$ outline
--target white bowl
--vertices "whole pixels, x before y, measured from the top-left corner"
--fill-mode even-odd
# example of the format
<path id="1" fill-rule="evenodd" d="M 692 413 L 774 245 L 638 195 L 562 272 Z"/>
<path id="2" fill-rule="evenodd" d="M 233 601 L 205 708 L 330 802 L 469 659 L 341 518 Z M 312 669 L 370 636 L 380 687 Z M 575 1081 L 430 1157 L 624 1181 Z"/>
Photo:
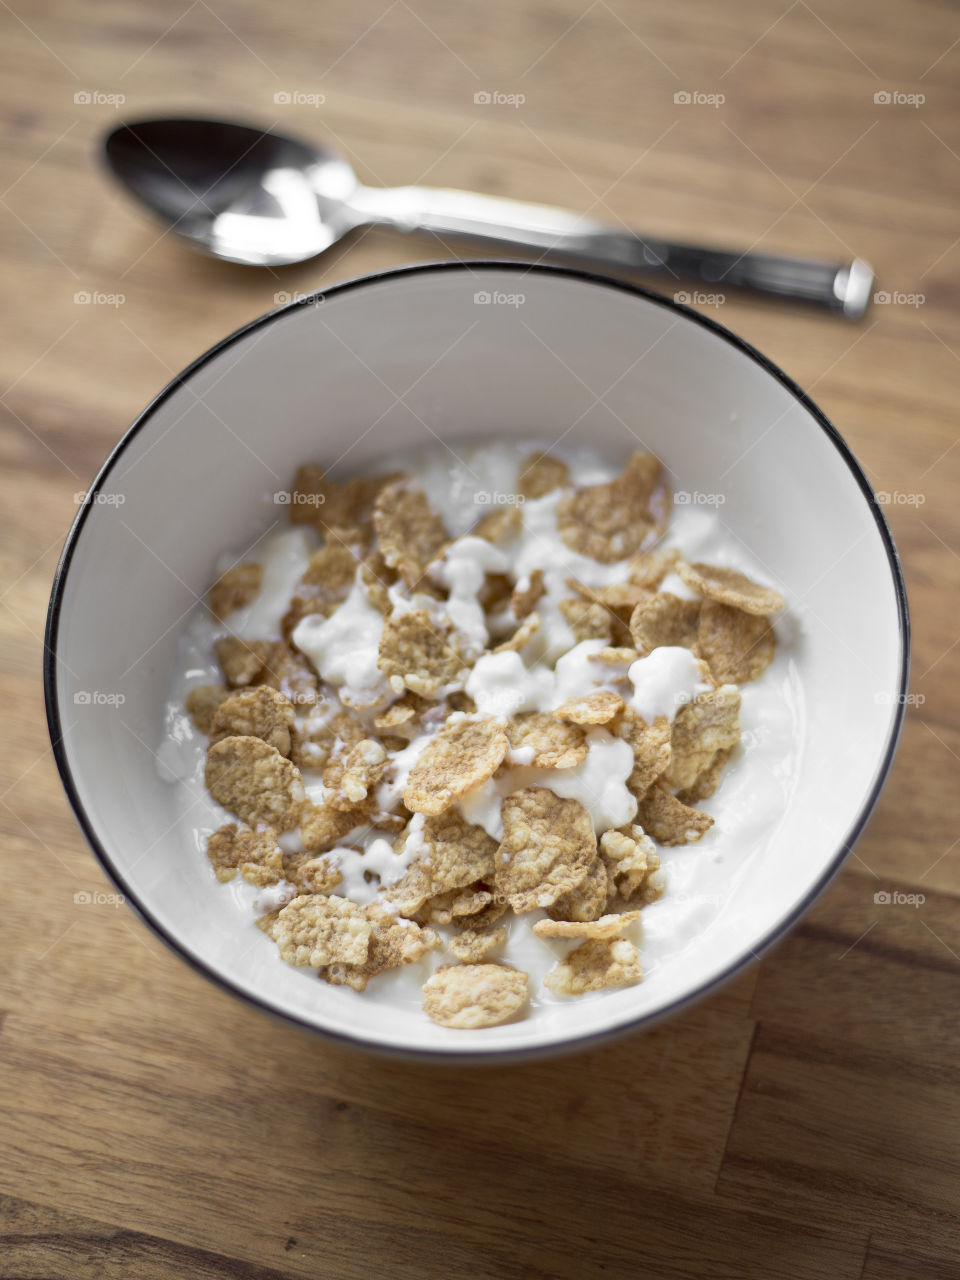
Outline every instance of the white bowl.
<path id="1" fill-rule="evenodd" d="M 788 929 L 826 885 L 863 829 L 890 766 L 902 717 L 908 662 L 908 609 L 896 549 L 867 480 L 842 439 L 816 406 L 773 364 L 722 327 L 655 294 L 574 270 L 480 261 L 420 266 L 355 280 L 261 317 L 201 356 L 151 403 L 112 452 L 73 524 L 54 583 L 48 619 L 44 690 L 54 751 L 65 788 L 86 838 L 130 905 L 182 956 L 223 987 L 297 1023 L 364 1047 L 434 1056 L 504 1057 L 584 1044 L 672 1013 L 735 974 Z M 382 453 L 438 439 L 562 436 L 621 458 L 641 440 L 664 460 L 682 490 L 725 493 L 722 519 L 786 595 L 791 625 L 790 655 L 804 686 L 806 727 L 795 788 L 764 852 L 700 935 L 649 983 L 553 1006 L 549 1015 L 473 1032 L 435 1027 L 410 1008 L 368 1000 L 285 967 L 268 939 L 248 925 L 241 939 L 228 895 L 174 821 L 169 788 L 158 776 L 154 754 L 182 619 L 209 585 L 218 553 L 251 541 L 263 523 L 263 496 L 287 486 L 297 463 L 309 458 L 348 472 L 374 467 Z"/>

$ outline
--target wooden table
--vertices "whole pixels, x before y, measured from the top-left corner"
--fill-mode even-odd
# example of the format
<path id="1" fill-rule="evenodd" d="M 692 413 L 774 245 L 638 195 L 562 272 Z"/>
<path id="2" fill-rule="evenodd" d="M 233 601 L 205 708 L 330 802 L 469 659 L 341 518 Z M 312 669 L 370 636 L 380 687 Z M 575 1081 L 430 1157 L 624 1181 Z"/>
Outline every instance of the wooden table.
<path id="1" fill-rule="evenodd" d="M 888 0 L 833 6 L 771 0 L 665 6 L 652 0 L 450 5 L 441 0 L 163 1 L 149 5 L 12 0 L 3 6 L 3 283 L 0 676 L 5 704 L 0 822 L 4 843 L 0 1007 L 0 1276 L 324 1278 L 640 1276 L 895 1280 L 960 1276 L 957 1028 L 960 720 L 958 363 L 960 356 L 958 17 L 949 8 Z M 502 1069 L 433 1069 L 359 1057 L 279 1024 L 216 991 L 169 952 L 125 909 L 74 903 L 75 893 L 106 886 L 71 817 L 52 763 L 41 706 L 41 635 L 51 575 L 76 499 L 128 422 L 169 376 L 224 333 L 273 306 L 275 295 L 434 255 L 431 245 L 370 233 L 324 260 L 271 275 L 204 261 L 158 233 L 110 187 L 96 164 L 97 137 L 116 120 L 172 109 L 243 115 L 333 140 L 369 182 L 426 181 L 554 202 L 676 237 L 872 261 L 893 300 L 856 327 L 822 313 L 729 296 L 716 313 L 808 388 L 845 434 L 878 489 L 907 496 L 888 510 L 909 578 L 914 622 L 914 694 L 897 763 L 869 830 L 839 878 L 788 939 L 745 977 L 675 1021 L 582 1056 Z M 921 907 L 876 905 L 877 890 L 924 894 Z M 481 91 L 525 95 L 520 105 L 474 103 Z M 681 92 L 725 95 L 720 106 L 674 103 Z"/>

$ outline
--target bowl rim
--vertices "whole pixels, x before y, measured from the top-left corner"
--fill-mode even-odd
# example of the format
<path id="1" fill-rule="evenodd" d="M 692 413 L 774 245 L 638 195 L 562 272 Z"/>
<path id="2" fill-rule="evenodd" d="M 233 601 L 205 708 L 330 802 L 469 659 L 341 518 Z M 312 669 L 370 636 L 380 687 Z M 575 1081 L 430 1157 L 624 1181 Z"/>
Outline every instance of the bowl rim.
<path id="1" fill-rule="evenodd" d="M 434 1063 L 489 1064 L 527 1060 L 586 1050 L 657 1023 L 709 996 L 755 963 L 767 950 L 788 933 L 830 883 L 863 832 L 889 774 L 903 725 L 910 664 L 910 624 L 908 600 L 900 558 L 886 519 L 862 467 L 836 427 L 801 387 L 774 362 L 724 325 L 670 297 L 628 281 L 564 265 L 509 259 L 481 258 L 411 264 L 354 277 L 307 293 L 246 323 L 216 343 L 174 376 L 137 416 L 111 450 L 91 484 L 68 531 L 53 580 L 44 633 L 43 676 L 44 703 L 52 751 L 60 779 L 81 831 L 107 876 L 123 894 L 125 902 L 170 950 L 217 986 L 278 1020 L 340 1044 L 395 1059 Z M 151 421 L 157 410 L 204 366 L 241 339 L 294 310 L 314 302 L 388 281 L 425 275 L 494 272 L 565 278 L 624 293 L 675 313 L 713 333 L 765 370 L 808 412 L 839 453 L 871 508 L 893 581 L 897 608 L 900 654 L 897 704 L 879 767 L 852 824 L 822 874 L 805 895 L 748 950 L 708 982 L 652 1012 L 642 1013 L 613 1027 L 530 1046 L 484 1050 L 382 1044 L 328 1028 L 276 1008 L 257 995 L 247 991 L 192 952 L 159 922 L 130 889 L 121 871 L 113 863 L 81 801 L 64 743 L 59 707 L 57 664 L 60 619 L 68 575 L 84 526 L 95 505 L 93 501 L 130 443 Z"/>

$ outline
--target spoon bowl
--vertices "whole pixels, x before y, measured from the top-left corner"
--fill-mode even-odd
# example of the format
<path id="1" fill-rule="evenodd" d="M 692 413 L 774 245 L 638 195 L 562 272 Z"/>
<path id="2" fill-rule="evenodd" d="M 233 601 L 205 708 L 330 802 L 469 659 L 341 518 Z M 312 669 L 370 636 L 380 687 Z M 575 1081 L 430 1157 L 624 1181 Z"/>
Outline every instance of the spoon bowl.
<path id="1" fill-rule="evenodd" d="M 289 265 L 316 256 L 354 228 L 358 221 L 346 202 L 359 186 L 352 168 L 339 157 L 292 138 L 238 124 L 200 119 L 146 121 L 117 128 L 105 140 L 106 159 L 112 172 L 171 231 L 203 251 L 232 262 L 263 266 Z"/>

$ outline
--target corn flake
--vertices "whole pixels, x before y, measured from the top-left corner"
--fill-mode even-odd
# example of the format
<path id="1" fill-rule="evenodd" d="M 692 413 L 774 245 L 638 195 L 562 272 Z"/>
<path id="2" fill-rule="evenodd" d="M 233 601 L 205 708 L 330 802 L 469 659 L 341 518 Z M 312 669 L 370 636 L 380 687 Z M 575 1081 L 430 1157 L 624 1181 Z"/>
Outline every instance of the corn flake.
<path id="1" fill-rule="evenodd" d="M 626 785 L 638 802 L 669 766 L 671 755 L 671 725 L 666 716 L 658 716 L 651 727 L 633 708 L 628 706 L 622 714 L 614 730 L 616 734 L 630 745 L 634 755 L 634 766 Z"/>
<path id="2" fill-rule="evenodd" d="M 572 577 L 567 579 L 567 585 L 585 599 L 600 605 L 609 610 L 622 611 L 629 618 L 630 613 L 639 605 L 650 600 L 653 594 L 646 586 L 630 581 L 600 586 L 591 586 Z"/>
<path id="3" fill-rule="evenodd" d="M 338 867 L 328 858 L 301 851 L 294 853 L 284 853 L 282 860 L 284 879 L 296 887 L 297 891 L 302 894 L 328 894 L 342 882 L 342 874 Z"/>
<path id="4" fill-rule="evenodd" d="M 505 944 L 507 937 L 507 930 L 505 925 L 493 930 L 479 931 L 468 928 L 453 937 L 449 944 L 450 950 L 459 961 L 466 963 L 478 963 L 484 961 L 496 950 Z"/>
<path id="5" fill-rule="evenodd" d="M 651 500 L 662 481 L 662 468 L 658 459 L 648 453 L 636 452 L 627 462 L 621 475 L 611 481 L 586 487 L 562 498 L 557 507 L 557 529 L 564 543 L 573 550 L 604 563 L 618 561 L 639 551 L 642 543 L 656 529 L 656 521 L 651 510 Z"/>
<path id="6" fill-rule="evenodd" d="M 705 813 L 688 806 L 674 796 L 662 784 L 656 783 L 638 804 L 637 818 L 646 833 L 660 844 L 670 846 L 682 845 L 697 842 L 714 824 L 714 819 Z"/>
<path id="7" fill-rule="evenodd" d="M 536 499 L 565 486 L 570 482 L 570 474 L 568 465 L 558 458 L 542 452 L 537 452 L 530 455 L 520 463 L 518 471 L 518 490 L 525 498 Z"/>
<path id="8" fill-rule="evenodd" d="M 303 785 L 299 770 L 277 750 L 256 736 L 232 736 L 214 743 L 208 750 L 205 773 L 206 786 L 218 802 L 249 824 L 266 823 L 281 832 L 297 825 L 304 798 Z"/>
<path id="9" fill-rule="evenodd" d="M 700 600 L 684 600 L 668 592 L 662 592 L 637 604 L 631 615 L 629 623 L 631 634 L 638 651 L 645 656 L 660 646 L 676 646 L 692 648 L 697 642 L 701 607 Z"/>
<path id="10" fill-rule="evenodd" d="M 381 778 L 387 763 L 387 753 L 382 744 L 374 739 L 364 737 L 347 751 L 333 757 L 324 771 L 324 786 L 332 793 L 325 798 L 332 807 L 343 810 L 354 809 L 367 800 L 369 792 Z"/>
<path id="11" fill-rule="evenodd" d="M 440 966 L 424 985 L 423 1011 L 437 1024 L 456 1029 L 477 1029 L 501 1024 L 516 1015 L 526 1004 L 528 997 L 528 975 L 521 971 L 490 963 Z"/>
<path id="12" fill-rule="evenodd" d="M 534 923 L 533 931 L 537 936 L 547 938 L 555 937 L 560 938 L 582 937 L 603 940 L 621 936 L 641 915 L 639 909 L 627 912 L 607 914 L 593 921 L 580 922 L 551 919 L 543 919 Z"/>
<path id="13" fill-rule="evenodd" d="M 261 641 L 248 642 L 236 636 L 223 637 L 215 642 L 214 649 L 228 687 L 232 689 L 244 687 L 256 682 L 263 670 L 265 644 Z"/>
<path id="14" fill-rule="evenodd" d="M 689 563 L 679 560 L 676 566 L 677 573 L 688 586 L 702 595 L 756 616 L 767 616 L 784 608 L 784 598 L 774 590 L 755 583 L 743 574 L 729 568 L 708 565 L 700 562 Z"/>
<path id="15" fill-rule="evenodd" d="M 291 749 L 291 734 L 295 720 L 295 710 L 291 702 L 275 689 L 264 684 L 233 693 L 222 701 L 214 714 L 209 732 L 211 745 L 224 738 L 236 736 L 247 736 L 259 738 L 285 756 L 289 756 Z"/>
<path id="16" fill-rule="evenodd" d="M 361 965 L 367 960 L 373 928 L 372 921 L 364 908 L 347 898 L 321 894 L 297 895 L 280 910 L 266 931 L 276 942 L 283 961 L 294 966 L 321 967 L 336 963 Z"/>
<path id="17" fill-rule="evenodd" d="M 552 713 L 557 718 L 585 726 L 607 724 L 623 711 L 625 707 L 624 699 L 618 694 L 609 690 L 599 689 L 591 693 L 569 699 Z"/>
<path id="18" fill-rule="evenodd" d="M 196 686 L 187 693 L 184 707 L 190 715 L 194 725 L 201 733 L 209 733 L 215 713 L 221 702 L 228 696 L 229 692 L 226 686 L 220 684 Z"/>
<path id="19" fill-rule="evenodd" d="M 371 534 L 371 519 L 375 500 L 385 485 L 398 479 L 397 475 L 357 477 L 342 483 L 329 479 L 321 466 L 307 464 L 298 468 L 290 508 L 291 522 L 309 524 L 322 533 L 333 536 L 350 545 L 360 542 L 369 542 Z"/>
<path id="20" fill-rule="evenodd" d="M 624 938 L 588 939 L 570 953 L 550 971 L 544 981 L 544 985 L 555 994 L 571 996 L 610 987 L 634 985 L 642 980 L 643 974 L 636 945 Z"/>
<path id="21" fill-rule="evenodd" d="M 470 535 L 494 543 L 506 540 L 520 534 L 523 524 L 522 515 L 517 505 L 499 507 L 485 514 L 470 531 Z"/>
<path id="22" fill-rule="evenodd" d="M 505 912 L 506 906 L 497 903 L 492 892 L 479 883 L 461 889 L 446 891 L 429 898 L 416 913 L 418 919 L 424 922 L 440 925 L 468 926 L 477 930 L 484 928 Z"/>
<path id="23" fill-rule="evenodd" d="M 386 889 L 386 895 L 402 914 L 409 915 L 418 911 L 428 899 L 449 891 L 462 889 L 493 874 L 497 842 L 480 826 L 469 824 L 458 811 L 449 810 L 439 815 L 425 818 L 418 835 L 419 848 L 416 858 L 408 866 L 403 876 Z M 393 847 L 398 855 L 404 852 L 411 833 L 409 826 L 397 839 Z M 486 901 L 479 904 L 477 908 L 487 905 Z"/>
<path id="24" fill-rule="evenodd" d="M 712 600 L 705 600 L 701 611 L 696 651 L 707 663 L 714 678 L 721 683 L 741 684 L 757 679 L 774 660 L 776 643 L 774 631 L 767 617 L 749 614 L 738 608 Z"/>
<path id="25" fill-rule="evenodd" d="M 576 887 L 557 898 L 553 904 L 546 909 L 551 920 L 584 922 L 598 919 L 604 912 L 613 887 L 605 862 L 598 856 L 591 865 L 585 877 Z"/>
<path id="26" fill-rule="evenodd" d="M 510 743 L 501 725 L 492 717 L 464 718 L 450 722 L 426 745 L 411 769 L 403 797 L 405 805 L 410 811 L 434 815 L 441 813 L 470 790 L 491 776 L 504 759 Z"/>
<path id="27" fill-rule="evenodd" d="M 522 622 L 512 636 L 494 648 L 493 652 L 498 653 L 510 650 L 521 651 L 540 628 L 541 621 L 538 613 L 532 611 Z"/>
<path id="28" fill-rule="evenodd" d="M 266 826 L 255 831 L 246 824 L 231 823 L 223 826 L 209 836 L 207 843 L 207 853 L 218 880 L 224 882 L 233 879 L 238 869 L 259 867 L 279 872 L 267 883 L 275 883 L 283 878 L 282 863 L 274 831 Z"/>
<path id="29" fill-rule="evenodd" d="M 692 787 L 697 779 L 709 766 L 718 752 L 728 750 L 736 746 L 740 738 L 739 714 L 741 702 L 739 691 L 733 685 L 726 685 L 714 690 L 698 695 L 679 709 L 673 722 L 671 737 L 671 758 L 669 766 L 664 775 L 664 781 L 675 789 Z"/>
<path id="30" fill-rule="evenodd" d="M 263 572 L 262 565 L 255 563 L 247 563 L 234 566 L 223 574 L 209 591 L 208 601 L 211 612 L 218 620 L 222 620 L 235 610 L 248 604 L 257 594 L 261 587 Z"/>
<path id="31" fill-rule="evenodd" d="M 374 508 L 373 519 L 379 542 L 379 550 L 387 565 L 398 570 L 408 587 L 416 587 L 429 565 L 438 556 L 449 541 L 449 535 L 441 518 L 430 507 L 425 494 L 404 479 L 385 486 L 380 493 Z"/>
<path id="32" fill-rule="evenodd" d="M 576 643 L 592 639 L 601 639 L 609 645 L 613 643 L 615 618 L 604 606 L 577 596 L 563 598 L 559 603 L 559 610 L 570 627 Z"/>
<path id="33" fill-rule="evenodd" d="M 532 712 L 518 715 L 509 721 L 505 727 L 511 751 L 532 748 L 534 754 L 529 763 L 532 767 L 565 769 L 574 767 L 586 759 L 588 749 L 583 732 L 577 725 L 563 722 L 549 712 Z"/>
<path id="34" fill-rule="evenodd" d="M 308 801 L 303 805 L 300 815 L 300 825 L 301 841 L 305 850 L 312 852 L 320 852 L 331 848 L 339 843 L 363 818 L 354 810 L 339 810 L 325 804 L 316 804 Z"/>
<path id="35" fill-rule="evenodd" d="M 544 787 L 527 787 L 506 797 L 501 806 L 504 834 L 496 855 L 495 889 L 518 913 L 552 905 L 557 898 L 575 888 L 588 873 L 595 858 L 597 846 L 591 818 L 578 800 L 559 797 Z"/>
<path id="36" fill-rule="evenodd" d="M 622 898 L 628 902 L 638 896 L 644 902 L 650 902 L 663 895 L 663 887 L 659 855 L 653 842 L 639 824 L 631 824 L 624 828 L 603 832 L 599 844 L 601 856 L 610 879 Z"/>
<path id="37" fill-rule="evenodd" d="M 384 622 L 379 648 L 378 665 L 396 691 L 408 689 L 425 697 L 433 696 L 442 688 L 459 680 L 469 665 L 460 649 L 454 632 L 439 628 L 426 610 L 414 610 L 389 617 Z"/>
<path id="38" fill-rule="evenodd" d="M 715 753 L 710 762 L 697 776 L 691 785 L 678 791 L 677 798 L 687 805 L 694 805 L 714 794 L 719 784 L 722 773 L 733 753 L 734 748 L 720 749 Z"/>
<path id="39" fill-rule="evenodd" d="M 522 590 L 518 584 L 511 597 L 511 607 L 514 617 L 520 622 L 529 615 L 546 592 L 543 569 L 536 568 L 529 574 L 526 584 Z"/>
<path id="40" fill-rule="evenodd" d="M 663 579 L 675 566 L 679 558 L 679 552 L 674 549 L 657 549 L 637 553 L 629 560 L 628 575 L 629 581 L 655 591 Z"/>
<path id="41" fill-rule="evenodd" d="M 370 979 L 386 971 L 419 961 L 429 950 L 440 947 L 440 939 L 434 930 L 423 928 L 412 921 L 398 918 L 379 903 L 369 903 L 362 909 L 372 928 L 366 957 L 361 963 L 335 962 L 320 970 L 320 976 L 333 985 L 347 985 L 357 991 L 364 991 Z"/>

